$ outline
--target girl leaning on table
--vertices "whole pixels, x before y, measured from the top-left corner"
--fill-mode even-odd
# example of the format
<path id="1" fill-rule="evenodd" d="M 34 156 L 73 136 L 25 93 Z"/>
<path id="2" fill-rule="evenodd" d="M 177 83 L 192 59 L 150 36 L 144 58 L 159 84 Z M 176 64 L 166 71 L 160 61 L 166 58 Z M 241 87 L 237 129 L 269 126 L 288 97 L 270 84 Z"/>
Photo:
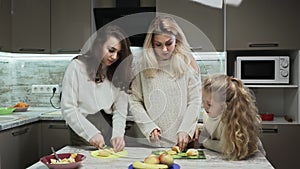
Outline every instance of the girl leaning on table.
<path id="1" fill-rule="evenodd" d="M 130 110 L 138 126 L 144 135 L 150 142 L 154 146 L 169 147 L 177 144 L 182 151 L 186 146 L 188 142 L 193 138 L 198 119 L 198 115 L 197 110 L 199 110 L 201 105 L 201 93 L 200 95 L 201 81 L 198 66 L 193 58 L 187 41 L 181 29 L 172 17 L 167 15 L 158 15 L 151 23 L 146 36 L 144 43 L 142 56 L 139 59 L 139 67 L 132 83 L 131 88 L 132 92 L 129 100 L 130 106 Z"/>
<path id="2" fill-rule="evenodd" d="M 116 152 L 123 150 L 125 145 L 124 138 L 126 120 L 128 104 L 128 97 L 126 90 L 129 85 L 129 78 L 131 66 L 131 54 L 129 41 L 124 32 L 118 26 L 106 26 L 97 31 L 95 39 L 87 52 L 74 58 L 69 65 L 64 75 L 62 86 L 62 99 L 61 104 L 63 116 L 70 128 L 71 144 L 76 146 L 91 145 L 101 149 L 105 144 L 109 145 L 111 144 Z"/>
<path id="3" fill-rule="evenodd" d="M 256 106 L 254 97 L 247 87 L 244 86 L 241 80 L 233 77 L 221 74 L 217 74 L 209 77 L 203 81 L 202 88 L 202 96 L 203 106 L 205 110 L 205 114 L 203 116 L 203 125 L 199 125 L 200 135 L 199 139 L 200 147 L 210 149 L 224 154 L 225 158 L 229 160 L 243 160 L 260 151 L 265 155 L 265 152 L 262 146 L 262 144 L 258 136 L 260 131 L 261 123 L 260 125 L 261 120 Z"/>

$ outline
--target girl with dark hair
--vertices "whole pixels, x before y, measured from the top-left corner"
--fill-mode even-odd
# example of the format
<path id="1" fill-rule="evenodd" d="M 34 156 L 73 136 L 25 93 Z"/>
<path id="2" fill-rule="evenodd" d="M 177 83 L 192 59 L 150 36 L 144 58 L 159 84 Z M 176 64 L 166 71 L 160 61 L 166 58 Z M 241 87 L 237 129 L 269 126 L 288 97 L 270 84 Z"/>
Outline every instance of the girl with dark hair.
<path id="1" fill-rule="evenodd" d="M 62 99 L 61 104 L 63 116 L 70 128 L 71 141 L 72 145 L 92 145 L 99 149 L 110 142 L 116 152 L 123 150 L 125 146 L 124 137 L 128 103 L 127 88 L 128 90 L 131 65 L 131 58 L 130 43 L 124 32 L 118 26 L 108 26 L 99 30 L 95 39 L 92 44 L 91 48 L 85 53 L 74 58 L 69 65 L 65 73 L 62 85 Z M 107 120 L 106 116 L 111 116 L 111 125 Z"/>

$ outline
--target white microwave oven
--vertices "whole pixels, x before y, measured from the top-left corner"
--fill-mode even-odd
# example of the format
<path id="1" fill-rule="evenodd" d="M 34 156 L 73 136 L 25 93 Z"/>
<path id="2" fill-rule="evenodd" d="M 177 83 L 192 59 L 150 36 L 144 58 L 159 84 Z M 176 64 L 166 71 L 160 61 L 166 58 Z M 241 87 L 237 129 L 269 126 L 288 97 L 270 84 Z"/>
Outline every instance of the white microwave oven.
<path id="1" fill-rule="evenodd" d="M 290 61 L 289 56 L 237 56 L 235 63 L 235 77 L 239 78 L 240 79 L 246 84 L 289 84 L 290 74 Z"/>

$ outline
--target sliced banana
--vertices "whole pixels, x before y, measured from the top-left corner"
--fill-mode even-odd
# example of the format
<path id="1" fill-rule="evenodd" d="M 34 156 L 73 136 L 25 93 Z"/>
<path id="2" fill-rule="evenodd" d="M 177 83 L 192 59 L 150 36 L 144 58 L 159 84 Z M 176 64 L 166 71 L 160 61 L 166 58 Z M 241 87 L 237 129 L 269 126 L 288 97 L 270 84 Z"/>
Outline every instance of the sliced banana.
<path id="1" fill-rule="evenodd" d="M 150 164 L 144 163 L 140 161 L 137 161 L 133 162 L 132 166 L 134 167 L 132 168 L 139 169 L 168 169 L 168 166 L 164 164 Z"/>

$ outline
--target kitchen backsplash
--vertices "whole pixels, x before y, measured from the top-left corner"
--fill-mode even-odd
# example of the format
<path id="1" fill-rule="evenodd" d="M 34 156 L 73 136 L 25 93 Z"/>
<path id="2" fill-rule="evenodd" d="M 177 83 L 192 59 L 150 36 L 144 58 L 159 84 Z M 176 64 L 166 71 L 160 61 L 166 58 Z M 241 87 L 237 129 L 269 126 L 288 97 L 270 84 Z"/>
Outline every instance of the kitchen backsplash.
<path id="1" fill-rule="evenodd" d="M 32 85 L 42 85 L 57 84 L 61 87 L 63 76 L 66 68 L 74 55 L 59 55 L 51 56 L 53 55 L 23 54 L 0 53 L 0 95 L 0 107 L 4 107 L 11 106 L 15 104 L 20 101 L 23 101 L 35 107 L 51 107 L 50 98 L 53 94 L 35 93 L 31 93 Z M 59 98 L 59 92 L 57 92 L 52 100 L 53 104 L 57 107 L 60 107 Z"/>
<path id="2" fill-rule="evenodd" d="M 47 94 L 41 93 L 32 93 L 32 85 L 47 85 L 58 84 L 60 88 L 65 70 L 73 57 L 77 55 L 68 55 L 64 54 L 60 55 L 32 54 L 24 54 L 6 53 L 0 52 L 0 107 L 12 106 L 18 102 L 23 101 L 35 107 L 51 107 L 50 100 L 52 93 Z M 202 80 L 211 74 L 218 73 L 225 73 L 225 57 L 226 53 L 214 52 L 210 53 L 207 52 L 203 53 L 196 53 L 194 54 L 201 71 Z M 57 107 L 60 107 L 59 96 L 59 92 L 56 92 L 51 102 Z M 131 47 L 132 51 L 135 56 L 140 52 L 141 48 Z"/>

